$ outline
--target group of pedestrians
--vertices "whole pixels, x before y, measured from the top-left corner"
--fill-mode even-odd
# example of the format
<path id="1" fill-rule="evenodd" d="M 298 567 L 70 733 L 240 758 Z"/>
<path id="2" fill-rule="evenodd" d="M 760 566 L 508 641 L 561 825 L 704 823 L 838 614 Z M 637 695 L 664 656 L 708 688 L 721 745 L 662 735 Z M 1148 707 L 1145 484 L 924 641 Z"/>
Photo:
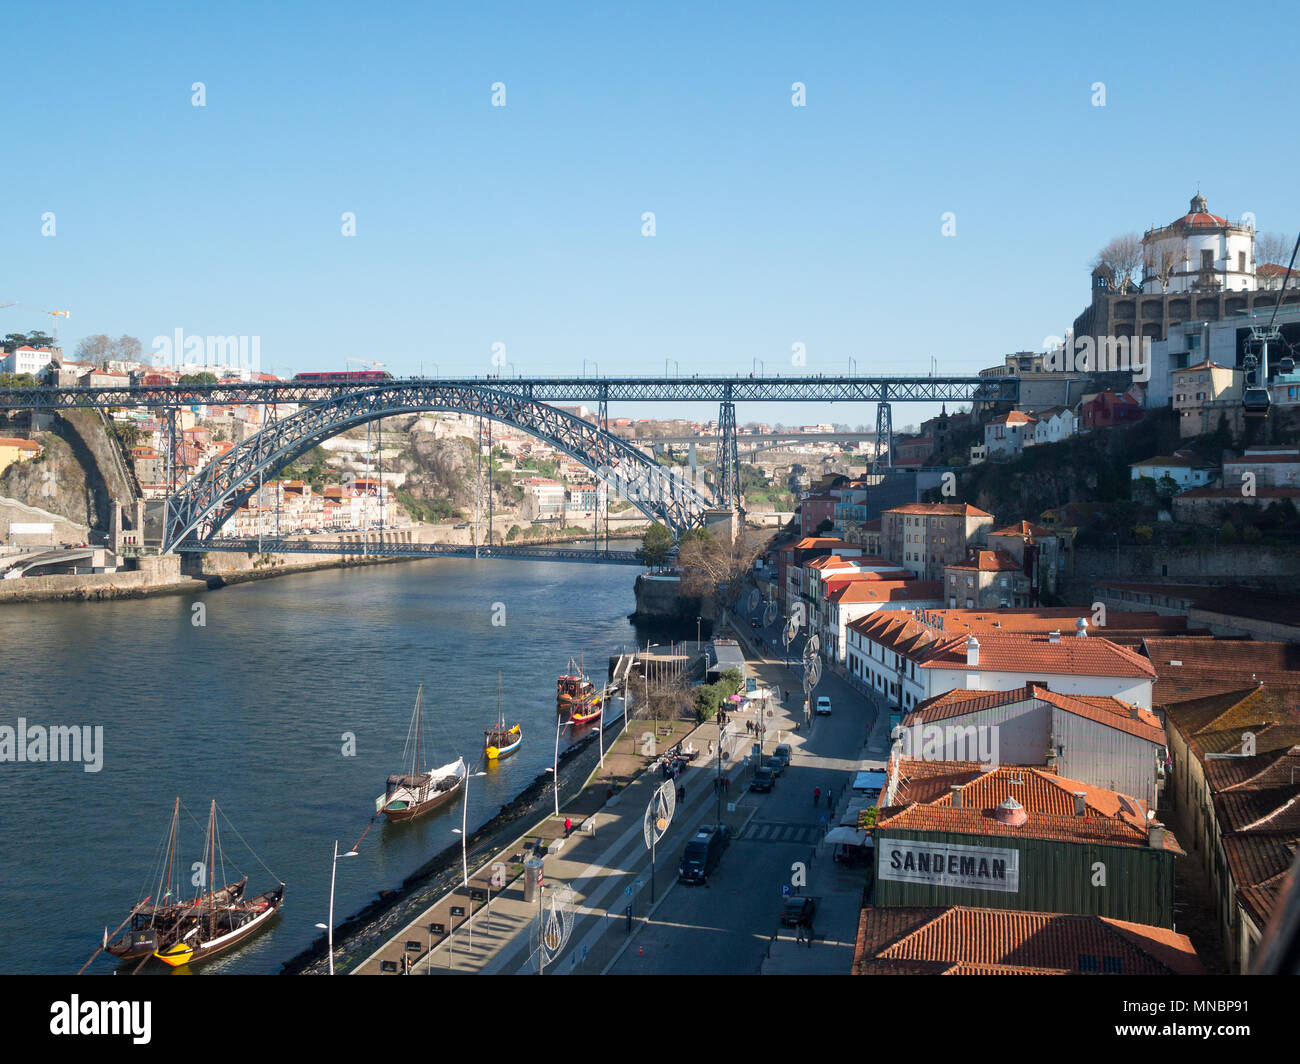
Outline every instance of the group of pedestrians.
<path id="1" fill-rule="evenodd" d="M 823 790 L 819 787 L 814 787 L 813 794 L 813 803 L 815 808 L 820 807 Z M 833 809 L 834 805 L 833 791 L 828 787 L 825 791 L 825 800 L 827 809 Z"/>

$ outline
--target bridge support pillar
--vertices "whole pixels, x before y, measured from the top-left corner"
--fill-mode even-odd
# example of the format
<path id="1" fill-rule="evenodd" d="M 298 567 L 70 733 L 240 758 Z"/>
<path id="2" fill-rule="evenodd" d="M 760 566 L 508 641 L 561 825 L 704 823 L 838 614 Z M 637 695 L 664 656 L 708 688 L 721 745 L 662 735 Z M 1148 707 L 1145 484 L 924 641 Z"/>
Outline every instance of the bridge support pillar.
<path id="1" fill-rule="evenodd" d="M 737 438 L 734 402 L 726 401 L 720 407 L 718 449 L 719 499 L 724 506 L 738 507 L 741 502 L 739 467 L 737 447 Z"/>
<path id="2" fill-rule="evenodd" d="M 894 455 L 892 443 L 892 413 L 890 403 L 882 402 L 877 405 L 876 452 L 872 466 L 873 472 L 878 471 L 882 468 L 892 469 L 894 464 Z M 882 461 L 881 452 L 881 446 L 886 447 L 886 456 Z"/>

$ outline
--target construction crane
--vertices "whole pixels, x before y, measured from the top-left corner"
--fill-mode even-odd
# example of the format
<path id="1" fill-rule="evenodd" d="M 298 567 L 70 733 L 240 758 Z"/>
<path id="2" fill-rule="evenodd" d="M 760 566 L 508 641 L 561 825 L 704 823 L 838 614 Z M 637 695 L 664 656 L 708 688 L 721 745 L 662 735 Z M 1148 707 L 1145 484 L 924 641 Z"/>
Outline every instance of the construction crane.
<path id="1" fill-rule="evenodd" d="M 53 322 L 53 331 L 52 335 L 55 348 L 58 344 L 57 337 L 57 321 L 59 317 L 70 318 L 70 312 L 63 310 L 52 311 L 15 301 L 0 304 L 0 309 L 12 306 L 18 306 L 38 310 L 39 312 L 51 315 Z"/>

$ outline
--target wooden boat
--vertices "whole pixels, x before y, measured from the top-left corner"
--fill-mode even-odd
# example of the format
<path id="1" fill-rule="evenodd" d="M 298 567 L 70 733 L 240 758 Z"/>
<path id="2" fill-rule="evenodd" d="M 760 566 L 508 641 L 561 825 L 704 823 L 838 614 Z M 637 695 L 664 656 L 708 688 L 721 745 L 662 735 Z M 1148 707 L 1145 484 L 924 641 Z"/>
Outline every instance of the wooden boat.
<path id="1" fill-rule="evenodd" d="M 132 907 L 127 919 L 117 928 L 124 933 L 111 943 L 106 930 L 102 950 L 122 960 L 141 960 L 176 942 L 186 914 L 192 909 L 190 905 L 181 901 L 173 892 L 172 883 L 175 866 L 180 800 L 176 798 L 167 837 L 167 849 L 156 893 L 149 895 Z M 200 896 L 197 903 L 223 907 L 239 904 L 247 884 L 246 876 L 215 891 L 209 891 Z"/>
<path id="2" fill-rule="evenodd" d="M 498 720 L 495 727 L 485 730 L 485 755 L 490 762 L 503 759 L 516 751 L 522 741 L 521 725 L 517 722 L 507 729 L 501 706 L 501 676 L 499 671 L 498 712 Z"/>
<path id="3" fill-rule="evenodd" d="M 153 956 L 172 967 L 198 962 L 236 946 L 266 925 L 283 904 L 286 885 L 281 881 L 277 887 L 249 899 L 244 897 L 247 877 L 233 885 L 217 890 L 213 879 L 219 859 L 217 832 L 217 807 L 214 799 L 211 803 L 205 852 L 210 888 L 191 902 L 183 902 L 174 907 L 168 939 L 155 948 Z"/>
<path id="4" fill-rule="evenodd" d="M 557 678 L 557 712 L 570 711 L 571 717 L 575 713 L 586 713 L 590 711 L 591 706 L 599 703 L 599 696 L 591 680 L 587 678 L 580 664 L 575 664 L 570 657 L 568 665 L 570 672 Z"/>
<path id="5" fill-rule="evenodd" d="M 423 770 L 422 753 L 422 684 L 417 690 L 417 697 L 407 744 L 412 751 L 411 769 L 409 773 L 389 775 L 384 793 L 375 800 L 376 813 L 383 813 L 391 822 L 404 822 L 425 814 L 448 803 L 460 794 L 465 782 L 467 771 L 463 758 L 430 771 Z"/>

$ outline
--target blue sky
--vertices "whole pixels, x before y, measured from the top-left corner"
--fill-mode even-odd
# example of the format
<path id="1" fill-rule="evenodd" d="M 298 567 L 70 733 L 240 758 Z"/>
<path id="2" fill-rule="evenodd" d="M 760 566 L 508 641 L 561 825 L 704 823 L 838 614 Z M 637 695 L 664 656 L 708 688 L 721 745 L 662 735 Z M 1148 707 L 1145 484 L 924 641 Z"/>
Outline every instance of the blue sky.
<path id="1" fill-rule="evenodd" d="M 9 157 L 0 184 L 0 299 L 72 311 L 59 333 L 69 351 L 88 333 L 231 335 L 260 336 L 263 369 L 279 373 L 344 366 L 348 357 L 379 359 L 393 372 L 491 373 L 492 343 L 504 343 L 512 373 L 576 373 L 594 360 L 603 374 L 663 373 L 669 357 L 690 373 L 792 372 L 791 344 L 806 344 L 808 373 L 914 372 L 971 373 L 1063 330 L 1086 303 L 1090 259 L 1111 236 L 1175 219 L 1199 186 L 1216 214 L 1254 213 L 1261 230 L 1296 231 L 1294 140 L 1276 108 L 1291 96 L 1289 9 L 1257 4 L 1248 26 L 1186 4 L 1024 6 L 910 5 L 891 12 L 866 4 L 441 5 L 53 4 L 9 9 L 5 37 L 27 57 L 5 77 L 0 112 Z M 873 422 L 872 407 L 742 406 L 741 420 Z M 0 332 L 42 328 L 50 319 L 29 310 L 0 309 Z M 619 408 L 614 413 L 715 416 L 702 406 Z M 807 107 L 791 107 L 793 82 L 806 83 Z M 342 212 L 356 213 L 356 237 L 341 236 Z M 506 107 L 491 107 L 492 83 L 506 84 Z M 206 107 L 191 106 L 193 82 L 206 84 Z M 644 211 L 656 214 L 656 236 L 641 236 Z M 956 236 L 940 235 L 944 212 L 956 214 Z M 42 213 L 53 211 L 57 235 L 42 237 Z M 932 411 L 897 408 L 899 426 Z M 1106 107 L 1091 105 L 1096 81 L 1105 82 Z"/>

